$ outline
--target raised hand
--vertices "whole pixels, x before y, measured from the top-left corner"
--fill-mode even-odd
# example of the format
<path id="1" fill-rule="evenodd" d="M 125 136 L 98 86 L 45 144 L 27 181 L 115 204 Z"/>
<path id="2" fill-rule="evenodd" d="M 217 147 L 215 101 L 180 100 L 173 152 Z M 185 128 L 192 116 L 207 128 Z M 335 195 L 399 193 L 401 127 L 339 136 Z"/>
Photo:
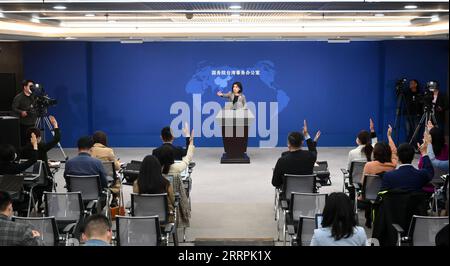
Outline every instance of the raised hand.
<path id="1" fill-rule="evenodd" d="M 37 150 L 38 145 L 36 144 L 38 144 L 36 136 L 34 133 L 31 133 L 31 137 L 30 141 L 32 145 L 34 150 Z"/>
<path id="2" fill-rule="evenodd" d="M 314 142 L 317 142 L 321 134 L 321 133 L 320 129 L 316 134 L 314 138 Z"/>
<path id="3" fill-rule="evenodd" d="M 423 139 L 424 143 L 431 144 L 432 142 L 432 138 L 430 134 L 426 131 L 424 133 L 424 137 Z"/>
<path id="4" fill-rule="evenodd" d="M 427 153 L 427 146 L 428 146 L 426 142 L 424 142 L 421 146 L 418 142 L 417 145 L 419 150 L 422 156 L 426 155 Z"/>
<path id="5" fill-rule="evenodd" d="M 49 116 L 50 123 L 52 124 L 53 128 L 58 128 L 58 124 L 54 116 Z"/>
<path id="6" fill-rule="evenodd" d="M 426 127 L 427 127 L 428 131 L 430 131 L 434 126 L 431 120 L 428 120 Z"/>
<path id="7" fill-rule="evenodd" d="M 217 94 L 217 96 L 222 97 L 223 95 L 224 94 L 220 91 L 218 91 Z"/>
<path id="8" fill-rule="evenodd" d="M 189 126 L 187 122 L 186 121 L 182 130 L 185 137 L 190 137 L 189 132 Z"/>
<path id="9" fill-rule="evenodd" d="M 369 120 L 370 127 L 370 131 L 372 132 L 375 132 L 374 125 L 374 123 L 371 117 Z"/>
<path id="10" fill-rule="evenodd" d="M 21 115 L 20 113 L 21 117 L 26 117 L 28 115 L 26 111 L 21 111 Z"/>
<path id="11" fill-rule="evenodd" d="M 192 129 L 189 141 L 189 145 L 194 145 L 194 129 Z"/>
<path id="12" fill-rule="evenodd" d="M 390 138 L 392 135 L 392 128 L 390 124 L 388 125 L 387 136 Z"/>
<path id="13" fill-rule="evenodd" d="M 303 130 L 303 134 L 305 137 L 308 133 L 308 129 L 306 120 L 304 120 Z"/>

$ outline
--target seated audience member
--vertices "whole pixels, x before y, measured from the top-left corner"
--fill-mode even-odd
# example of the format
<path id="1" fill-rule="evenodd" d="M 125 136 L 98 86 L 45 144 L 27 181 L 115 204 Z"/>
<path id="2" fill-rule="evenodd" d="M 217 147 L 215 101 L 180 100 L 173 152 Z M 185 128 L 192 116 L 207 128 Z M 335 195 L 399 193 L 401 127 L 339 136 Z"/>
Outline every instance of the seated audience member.
<path id="1" fill-rule="evenodd" d="M 312 142 L 308 132 L 306 121 L 304 123 L 303 134 L 299 132 L 293 132 L 289 133 L 287 143 L 288 149 L 289 151 L 283 154 L 278 160 L 276 164 L 273 172 L 272 183 L 273 186 L 278 188 L 282 187 L 283 183 L 283 178 L 285 174 L 302 175 L 308 175 L 313 174 L 314 165 L 317 158 L 317 152 L 316 148 L 314 144 L 307 142 Z M 308 144 L 308 151 L 302 150 L 302 146 L 305 139 Z"/>
<path id="2" fill-rule="evenodd" d="M 42 141 L 40 129 L 34 127 L 30 128 L 26 131 L 27 135 L 27 139 L 31 139 L 31 134 L 33 133 L 37 136 L 38 146 L 37 159 L 43 161 L 44 170 L 46 174 L 47 178 L 45 184 L 34 187 L 33 191 L 37 200 L 38 198 L 38 206 L 41 206 L 44 191 L 51 192 L 53 187 L 53 178 L 48 162 L 48 157 L 47 152 L 56 146 L 60 142 L 61 138 L 61 134 L 56 120 L 53 116 L 49 116 L 50 123 L 51 123 L 54 129 L 54 136 L 51 141 L 46 143 Z M 31 142 L 29 142 L 21 148 L 21 159 L 30 159 L 34 151 Z"/>
<path id="3" fill-rule="evenodd" d="M 8 192 L 0 191 L 0 246 L 37 246 L 42 245 L 40 238 L 40 234 L 38 231 L 34 230 L 27 224 L 23 223 L 19 223 L 11 221 L 11 217 L 13 216 L 13 212 L 12 199 Z"/>
<path id="4" fill-rule="evenodd" d="M 183 157 L 186 156 L 187 152 L 187 148 L 185 148 L 178 146 L 173 145 L 173 142 L 175 139 L 173 135 L 172 130 L 170 127 L 164 127 L 161 131 L 161 138 L 163 142 L 161 146 L 157 148 L 152 151 L 152 155 L 156 156 L 159 160 L 161 151 L 164 147 L 173 149 L 173 152 L 174 160 L 182 160 Z M 188 147 L 190 142 L 190 139 L 188 127 L 187 123 L 186 123 L 184 129 L 183 127 L 183 132 L 186 137 L 185 139 L 186 143 L 186 147 Z"/>
<path id="5" fill-rule="evenodd" d="M 66 178 L 67 175 L 99 175 L 100 177 L 101 186 L 103 189 L 107 188 L 108 184 L 102 163 L 98 159 L 91 157 L 90 151 L 93 145 L 93 141 L 91 137 L 87 136 L 79 138 L 78 143 L 77 142 L 79 155 L 67 161 L 65 165 L 64 177 Z"/>
<path id="6" fill-rule="evenodd" d="M 325 206 L 323 211 L 322 228 L 315 229 L 310 245 L 313 246 L 367 246 L 367 237 L 365 231 L 362 227 L 358 226 L 356 221 L 352 203 L 349 197 L 344 193 L 338 192 L 336 193 L 332 193 L 327 197 Z"/>
<path id="7" fill-rule="evenodd" d="M 347 169 L 350 170 L 351 164 L 354 161 L 367 161 L 367 162 L 371 161 L 373 146 L 377 143 L 377 139 L 372 119 L 370 119 L 370 133 L 365 130 L 360 131 L 356 139 L 357 147 L 349 152 L 348 157 L 348 165 Z"/>
<path id="8" fill-rule="evenodd" d="M 432 149 L 428 149 L 428 155 L 434 155 L 431 157 L 429 157 L 433 164 L 439 165 L 440 169 L 442 168 L 443 171 L 445 171 L 445 165 L 446 167 L 446 172 L 448 172 L 448 168 L 449 152 L 448 145 L 445 140 L 444 132 L 440 128 L 434 127 L 430 120 L 428 122 L 427 126 L 429 133 L 425 132 L 424 135 L 426 139 L 427 143 L 431 144 Z M 421 169 L 423 168 L 423 156 L 421 156 L 420 160 L 419 158 L 418 168 Z"/>
<path id="9" fill-rule="evenodd" d="M 91 156 L 105 162 L 114 162 L 114 170 L 116 171 L 120 170 L 120 162 L 116 157 L 112 148 L 108 147 L 107 134 L 101 131 L 96 131 L 93 135 L 93 140 L 94 144 L 91 150 Z M 120 192 L 120 180 L 118 178 L 114 181 L 114 185 L 110 188 L 113 196 L 111 206 L 114 207 L 118 205 L 118 199 Z"/>
<path id="10" fill-rule="evenodd" d="M 381 189 L 384 190 L 400 189 L 413 192 L 422 191 L 422 188 L 433 178 L 434 172 L 433 167 L 427 153 L 427 147 L 426 143 L 421 145 L 418 149 L 423 157 L 423 169 L 418 170 L 411 164 L 414 158 L 414 149 L 411 145 L 404 143 L 399 146 L 398 151 L 399 160 L 400 164 L 396 170 L 388 172 L 384 174 Z"/>
<path id="11" fill-rule="evenodd" d="M 93 139 L 94 143 L 93 147 L 91 149 L 91 156 L 105 162 L 114 162 L 114 166 L 116 171 L 120 170 L 120 163 L 118 159 L 116 159 L 116 157 L 112 148 L 108 147 L 107 134 L 102 131 L 96 131 L 93 135 Z"/>
<path id="12" fill-rule="evenodd" d="M 152 155 L 147 155 L 142 162 L 137 180 L 133 184 L 133 192 L 141 194 L 154 194 L 167 193 L 168 203 L 168 210 L 171 214 L 174 210 L 174 206 L 175 198 L 173 188 L 170 182 L 162 175 L 161 171 L 162 167 L 159 161 L 156 157 Z M 173 223 L 173 216 L 169 216 L 169 221 Z"/>
<path id="13" fill-rule="evenodd" d="M 160 151 L 160 155 L 159 159 L 162 169 L 162 175 L 167 178 L 169 178 L 169 176 L 173 177 L 173 188 L 174 192 L 180 194 L 179 210 L 179 214 L 181 214 L 177 216 L 178 223 L 178 227 L 188 227 L 190 218 L 190 210 L 191 210 L 188 198 L 183 185 L 181 181 L 181 174 L 189 165 L 192 160 L 195 148 L 193 138 L 193 133 L 192 131 L 186 156 L 184 156 L 180 162 L 174 162 L 175 158 L 174 151 L 171 147 L 167 146 L 163 146 Z"/>
<path id="14" fill-rule="evenodd" d="M 94 175 L 99 175 L 101 188 L 104 190 L 108 188 L 108 183 L 107 176 L 105 172 L 101 160 L 91 157 L 91 149 L 94 143 L 90 136 L 80 137 L 77 144 L 78 148 L 79 155 L 69 160 L 65 164 L 65 170 L 63 175 L 67 185 L 67 175 L 81 176 Z M 100 205 L 100 209 L 103 209 L 106 204 L 106 196 L 102 193 L 99 201 Z"/>
<path id="15" fill-rule="evenodd" d="M 391 171 L 395 169 L 397 165 L 398 160 L 397 153 L 397 149 L 394 142 L 392 138 L 392 128 L 389 124 L 387 135 L 389 144 L 382 142 L 377 142 L 374 147 L 373 152 L 373 160 L 365 164 L 363 171 L 363 175 L 361 178 L 361 183 L 364 184 L 364 175 L 377 175 L 382 174 L 385 172 Z"/>
<path id="16" fill-rule="evenodd" d="M 435 155 L 433 145 L 433 141 L 431 135 L 425 132 L 424 135 L 424 141 L 428 144 L 427 148 L 428 156 L 432 164 L 435 169 L 442 172 L 447 173 L 449 172 L 449 163 L 448 156 L 446 160 L 441 160 L 437 159 Z M 444 156 L 440 156 L 441 159 L 442 159 L 446 158 Z"/>
<path id="17" fill-rule="evenodd" d="M 37 159 L 38 143 L 36 135 L 32 132 L 30 140 L 32 146 L 32 150 L 30 153 L 30 157 L 27 161 L 20 163 L 16 163 L 15 161 L 18 157 L 15 149 L 12 145 L 6 144 L 0 146 L 0 175 L 13 175 L 21 173 L 30 167 L 35 163 Z"/>
<path id="18" fill-rule="evenodd" d="M 107 217 L 99 214 L 95 214 L 88 217 L 85 223 L 84 230 L 83 235 L 82 233 L 82 238 L 85 242 L 84 246 L 110 246 L 112 238 L 112 233 L 111 224 Z"/>

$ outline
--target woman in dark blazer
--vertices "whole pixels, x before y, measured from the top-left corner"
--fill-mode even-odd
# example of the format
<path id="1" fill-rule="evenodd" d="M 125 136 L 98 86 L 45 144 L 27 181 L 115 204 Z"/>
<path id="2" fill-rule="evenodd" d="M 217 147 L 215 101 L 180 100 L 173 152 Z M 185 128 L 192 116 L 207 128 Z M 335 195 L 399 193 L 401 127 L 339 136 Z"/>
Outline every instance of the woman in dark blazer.
<path id="1" fill-rule="evenodd" d="M 239 82 L 234 82 L 232 86 L 232 91 L 224 94 L 220 91 L 216 93 L 219 97 L 228 98 L 230 103 L 232 103 L 233 109 L 245 109 L 246 107 L 246 99 L 244 95 L 242 94 L 243 88 L 241 83 Z"/>

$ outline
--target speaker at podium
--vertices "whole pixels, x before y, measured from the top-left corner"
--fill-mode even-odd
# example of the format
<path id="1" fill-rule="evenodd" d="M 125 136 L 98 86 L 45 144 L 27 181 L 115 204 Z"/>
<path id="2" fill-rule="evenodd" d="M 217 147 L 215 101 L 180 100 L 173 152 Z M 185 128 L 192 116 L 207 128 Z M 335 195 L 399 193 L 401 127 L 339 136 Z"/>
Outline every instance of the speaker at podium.
<path id="1" fill-rule="evenodd" d="M 255 122 L 255 116 L 251 111 L 243 107 L 239 108 L 236 104 L 227 103 L 224 109 L 219 112 L 216 117 L 216 123 L 222 127 L 222 136 L 224 151 L 220 161 L 222 164 L 235 163 L 250 163 L 250 159 L 246 153 L 247 152 L 248 138 L 248 128 Z"/>

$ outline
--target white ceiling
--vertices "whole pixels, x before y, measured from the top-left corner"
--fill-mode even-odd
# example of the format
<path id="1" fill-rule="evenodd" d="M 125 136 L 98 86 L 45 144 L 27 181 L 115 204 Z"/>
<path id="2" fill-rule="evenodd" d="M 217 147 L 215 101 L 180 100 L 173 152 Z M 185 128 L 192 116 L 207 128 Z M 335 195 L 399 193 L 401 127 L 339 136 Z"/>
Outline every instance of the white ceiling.
<path id="1" fill-rule="evenodd" d="M 277 1 L 252 0 L 242 1 L 207 1 L 203 0 L 187 1 L 168 0 L 164 1 L 149 0 L 145 1 L 133 0 L 67 0 L 30 0 L 26 1 L 0 0 L 0 40 L 79 40 L 116 41 L 122 39 L 141 39 L 147 41 L 170 40 L 326 40 L 330 38 L 337 38 L 357 40 L 375 40 L 399 38 L 440 39 L 448 39 L 448 1 L 398 1 L 394 0 L 378 1 L 349 0 L 333 1 L 293 1 L 289 0 Z"/>

